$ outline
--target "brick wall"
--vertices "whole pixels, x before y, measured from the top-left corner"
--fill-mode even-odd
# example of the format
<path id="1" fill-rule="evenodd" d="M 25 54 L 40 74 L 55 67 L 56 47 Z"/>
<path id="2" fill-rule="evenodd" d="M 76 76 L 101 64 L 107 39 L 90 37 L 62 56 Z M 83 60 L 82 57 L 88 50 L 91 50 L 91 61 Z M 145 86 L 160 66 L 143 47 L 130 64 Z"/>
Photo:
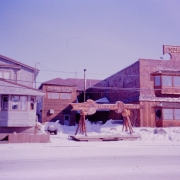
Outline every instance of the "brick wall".
<path id="1" fill-rule="evenodd" d="M 151 100 L 155 98 L 154 87 L 154 78 L 155 77 L 151 76 L 151 73 L 161 70 L 178 71 L 180 71 L 180 60 L 153 60 L 145 59 L 141 59 L 139 60 L 140 68 L 140 87 L 141 91 L 140 92 L 140 100 Z"/>
<path id="2" fill-rule="evenodd" d="M 97 84 L 95 86 L 93 89 L 89 89 L 87 92 L 90 98 L 95 100 L 102 97 L 107 97 L 108 99 L 111 103 L 114 103 L 118 101 L 122 101 L 125 103 L 134 102 L 138 101 L 139 95 L 140 80 L 139 79 L 139 61 L 138 61 L 133 64 L 122 70 L 111 76 Z M 96 86 L 97 88 L 97 89 L 95 88 Z"/>

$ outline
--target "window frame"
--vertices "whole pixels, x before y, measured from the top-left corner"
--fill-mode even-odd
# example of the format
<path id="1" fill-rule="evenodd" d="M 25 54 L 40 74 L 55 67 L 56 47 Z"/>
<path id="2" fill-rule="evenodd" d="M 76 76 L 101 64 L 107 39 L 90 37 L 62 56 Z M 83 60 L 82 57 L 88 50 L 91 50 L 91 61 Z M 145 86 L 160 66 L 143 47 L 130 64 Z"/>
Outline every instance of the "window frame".
<path id="1" fill-rule="evenodd" d="M 1 111 L 8 111 L 9 107 L 9 96 L 7 95 L 2 95 L 1 98 Z M 4 98 L 7 97 L 7 109 L 2 108 L 4 107 L 3 103 L 4 105 L 3 101 L 4 103 Z"/>
<path id="2" fill-rule="evenodd" d="M 30 96 L 30 100 L 29 109 L 32 111 L 36 110 L 35 109 L 36 97 L 37 96 Z M 33 107 L 33 109 L 31 109 L 31 98 L 34 98 Z"/>
<path id="3" fill-rule="evenodd" d="M 28 109 L 28 96 L 26 95 L 11 95 L 11 110 L 14 111 L 27 111 Z M 16 96 L 20 98 L 19 99 L 18 101 L 17 105 L 18 103 L 18 108 L 17 109 L 13 109 L 12 107 L 13 103 L 12 98 L 14 96 Z M 21 97 L 26 97 L 26 109 L 20 109 L 21 102 L 20 99 L 21 99 L 20 96 Z"/>
<path id="4" fill-rule="evenodd" d="M 0 78 L 10 80 L 11 78 L 11 71 L 5 70 L 0 70 L 0 74 L 2 71 L 2 77 L 0 77 Z M 9 79 L 5 78 L 4 77 L 4 73 L 9 73 Z"/>
<path id="5" fill-rule="evenodd" d="M 176 114 L 175 112 L 176 110 L 180 110 L 180 109 L 176 108 L 162 108 L 162 120 L 167 121 L 176 120 L 180 121 L 180 118 L 179 119 L 177 118 L 176 117 L 177 112 Z M 166 109 L 171 110 L 172 110 L 172 119 L 164 119 L 164 110 L 168 110 Z M 178 116 L 180 117 L 180 115 Z"/>
<path id="6" fill-rule="evenodd" d="M 155 76 L 154 79 L 154 86 L 157 87 L 161 86 L 162 84 L 161 76 L 159 75 L 157 76 Z M 157 79 L 155 78 L 159 78 L 159 82 L 158 83 L 160 84 L 155 83 L 157 82 Z"/>
<path id="7" fill-rule="evenodd" d="M 71 100 L 72 98 L 72 92 L 63 92 L 59 93 L 51 92 L 47 92 L 47 99 L 56 100 Z M 57 98 L 52 98 L 53 93 L 55 96 L 55 94 L 59 97 Z"/>
<path id="8" fill-rule="evenodd" d="M 180 87 L 180 83 L 178 84 L 179 83 L 175 83 L 175 78 L 179 78 L 180 80 L 180 76 L 174 75 L 168 75 L 163 74 L 159 75 L 155 75 L 154 78 L 154 87 L 176 87 L 174 88 L 179 87 Z M 166 77 L 171 77 L 171 85 L 163 84 L 165 81 L 164 77 L 165 78 Z M 160 79 L 157 79 L 158 78 Z M 175 85 L 176 84 L 178 85 Z"/>

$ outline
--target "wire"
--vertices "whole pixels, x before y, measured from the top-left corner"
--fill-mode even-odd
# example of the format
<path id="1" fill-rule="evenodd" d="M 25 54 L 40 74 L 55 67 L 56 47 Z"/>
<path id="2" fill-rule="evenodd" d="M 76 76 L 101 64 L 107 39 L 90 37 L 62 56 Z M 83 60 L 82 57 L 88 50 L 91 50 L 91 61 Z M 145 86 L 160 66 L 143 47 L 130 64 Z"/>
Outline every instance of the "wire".
<path id="1" fill-rule="evenodd" d="M 114 91 L 130 91 L 145 92 L 150 92 L 160 90 L 164 90 L 160 88 L 156 89 L 151 88 L 153 89 L 145 88 L 128 88 L 112 87 L 92 87 L 88 88 L 87 91 L 87 93 L 102 93 L 99 91 L 91 91 L 91 89 L 95 89 L 108 90 L 113 90 L 108 92 L 109 93 L 119 93 Z M 19 88 L 26 89 L 30 89 L 33 87 L 20 87 L 9 85 L 0 85 L 2 87 L 8 87 Z M 89 89 L 89 92 L 88 90 Z"/>

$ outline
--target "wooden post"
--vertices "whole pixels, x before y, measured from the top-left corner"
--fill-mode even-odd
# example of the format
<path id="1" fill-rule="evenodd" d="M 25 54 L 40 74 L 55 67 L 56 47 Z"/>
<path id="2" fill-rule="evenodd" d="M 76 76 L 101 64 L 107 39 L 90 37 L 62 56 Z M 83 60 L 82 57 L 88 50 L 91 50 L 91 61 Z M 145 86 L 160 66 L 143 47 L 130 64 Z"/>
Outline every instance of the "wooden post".
<path id="1" fill-rule="evenodd" d="M 122 115 L 124 118 L 123 126 L 122 130 L 123 132 L 125 126 L 125 131 L 128 131 L 129 128 L 130 134 L 134 133 L 133 132 L 133 131 L 131 123 L 129 116 L 130 116 L 130 110 L 126 109 L 124 109 L 122 113 Z"/>
<path id="2" fill-rule="evenodd" d="M 80 112 L 81 117 L 77 128 L 76 131 L 75 135 L 77 134 L 79 127 L 81 133 L 85 133 L 86 137 L 87 136 L 86 129 L 85 120 L 85 116 L 87 115 L 91 115 L 95 113 L 97 109 L 105 109 L 114 110 L 118 113 L 122 113 L 123 117 L 124 117 L 124 121 L 122 130 L 123 132 L 125 126 L 125 131 L 128 131 L 129 128 L 129 130 L 132 135 L 133 131 L 130 119 L 130 110 L 128 109 L 140 109 L 140 105 L 138 104 L 124 104 L 123 102 L 119 101 L 118 101 L 114 104 L 98 104 L 92 100 L 90 99 L 89 98 L 86 102 L 80 103 L 70 103 L 70 105 L 74 108 L 71 110 L 81 110 L 81 114 Z"/>
<path id="3" fill-rule="evenodd" d="M 86 125 L 85 118 L 86 114 L 85 111 L 82 110 L 80 113 L 81 116 L 76 130 L 75 135 L 78 133 L 79 127 L 80 129 L 80 133 L 83 134 L 85 133 L 85 136 L 87 136 Z"/>

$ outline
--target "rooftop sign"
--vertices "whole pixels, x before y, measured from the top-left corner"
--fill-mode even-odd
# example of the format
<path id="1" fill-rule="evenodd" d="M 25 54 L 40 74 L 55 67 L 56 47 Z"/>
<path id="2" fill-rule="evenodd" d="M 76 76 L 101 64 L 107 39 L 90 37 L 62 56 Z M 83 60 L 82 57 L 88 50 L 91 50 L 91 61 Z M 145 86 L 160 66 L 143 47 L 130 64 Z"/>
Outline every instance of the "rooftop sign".
<path id="1" fill-rule="evenodd" d="M 180 46 L 173 46 L 167 45 L 163 45 L 163 54 L 167 54 L 166 53 L 170 54 L 172 60 L 180 60 Z"/>

